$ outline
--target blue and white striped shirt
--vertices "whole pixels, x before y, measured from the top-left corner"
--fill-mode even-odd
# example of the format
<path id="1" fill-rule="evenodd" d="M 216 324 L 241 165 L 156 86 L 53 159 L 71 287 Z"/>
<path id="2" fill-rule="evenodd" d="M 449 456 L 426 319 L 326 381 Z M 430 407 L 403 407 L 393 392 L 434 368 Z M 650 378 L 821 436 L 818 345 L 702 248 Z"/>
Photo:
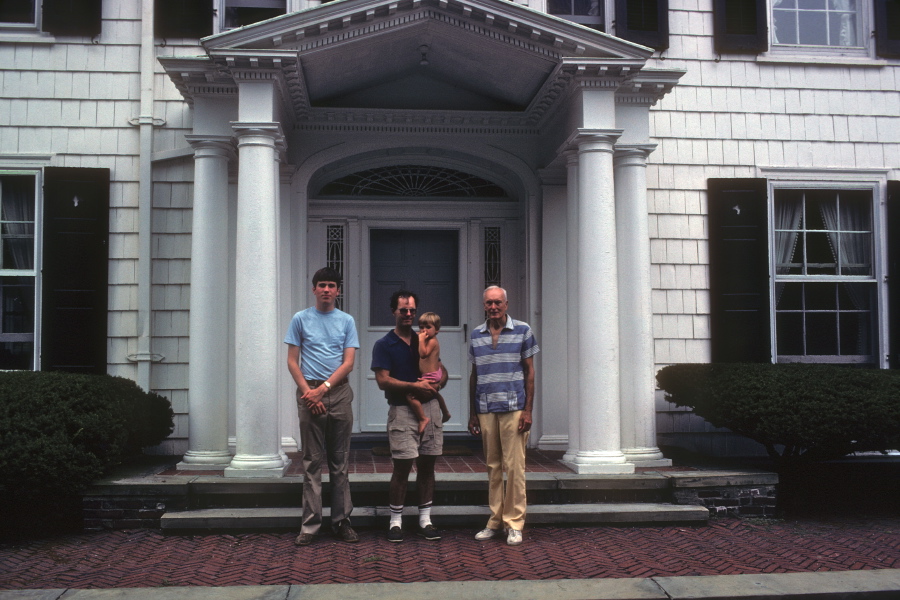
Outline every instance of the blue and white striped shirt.
<path id="1" fill-rule="evenodd" d="M 476 410 L 479 414 L 495 412 L 510 412 L 524 409 L 526 405 L 525 384 L 522 362 L 540 351 L 531 328 L 527 323 L 515 320 L 507 315 L 507 321 L 499 336 L 497 347 L 493 348 L 492 335 L 486 322 L 471 332 L 469 351 L 469 362 L 474 365 L 476 376 Z"/>

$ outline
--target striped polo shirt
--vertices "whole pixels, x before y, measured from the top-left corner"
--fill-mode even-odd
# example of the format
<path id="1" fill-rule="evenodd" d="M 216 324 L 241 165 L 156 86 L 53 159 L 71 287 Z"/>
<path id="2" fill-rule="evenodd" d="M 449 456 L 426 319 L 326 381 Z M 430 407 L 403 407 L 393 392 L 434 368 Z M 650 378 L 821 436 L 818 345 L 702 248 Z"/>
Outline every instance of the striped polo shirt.
<path id="1" fill-rule="evenodd" d="M 540 351 L 531 328 L 527 323 L 515 320 L 507 315 L 507 321 L 499 337 L 497 347 L 492 348 L 492 338 L 487 321 L 472 331 L 469 349 L 469 362 L 474 365 L 476 374 L 476 413 L 508 412 L 525 409 L 526 403 L 524 373 L 521 362 Z"/>

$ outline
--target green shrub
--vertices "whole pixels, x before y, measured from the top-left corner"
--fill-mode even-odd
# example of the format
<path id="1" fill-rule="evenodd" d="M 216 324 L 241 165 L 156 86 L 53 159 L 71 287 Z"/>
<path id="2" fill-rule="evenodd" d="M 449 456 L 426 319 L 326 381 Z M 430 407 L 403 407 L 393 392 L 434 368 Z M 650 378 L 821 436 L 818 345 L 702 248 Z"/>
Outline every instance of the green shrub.
<path id="1" fill-rule="evenodd" d="M 830 460 L 855 452 L 888 450 L 900 446 L 900 372 L 818 364 L 683 364 L 668 366 L 657 373 L 658 387 L 666 392 L 666 398 L 677 405 L 691 407 L 695 413 L 717 427 L 723 427 L 761 443 L 772 457 L 780 461 Z"/>
<path id="2" fill-rule="evenodd" d="M 129 454 L 140 451 L 141 447 L 159 443 L 171 432 L 173 414 L 168 401 L 159 395 L 144 392 L 132 381 L 116 377 L 48 372 L 0 372 L 0 492 L 0 498 L 21 503 L 46 501 L 53 497 L 70 498 Z"/>

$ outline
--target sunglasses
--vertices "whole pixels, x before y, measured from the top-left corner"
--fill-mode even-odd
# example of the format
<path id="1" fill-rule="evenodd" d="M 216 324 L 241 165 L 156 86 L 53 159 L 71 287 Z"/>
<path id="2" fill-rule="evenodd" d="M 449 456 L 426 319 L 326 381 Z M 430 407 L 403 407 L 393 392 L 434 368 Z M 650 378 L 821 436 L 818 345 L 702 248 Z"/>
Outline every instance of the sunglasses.
<path id="1" fill-rule="evenodd" d="M 396 309 L 403 315 L 414 315 L 417 313 L 417 309 L 402 308 L 398 308 L 400 309 Z"/>

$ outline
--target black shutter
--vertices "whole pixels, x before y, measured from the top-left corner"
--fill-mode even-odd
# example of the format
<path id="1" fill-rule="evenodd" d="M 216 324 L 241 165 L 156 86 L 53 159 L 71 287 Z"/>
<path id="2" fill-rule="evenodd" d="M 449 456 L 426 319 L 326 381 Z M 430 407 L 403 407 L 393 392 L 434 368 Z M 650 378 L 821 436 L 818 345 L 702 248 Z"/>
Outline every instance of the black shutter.
<path id="1" fill-rule="evenodd" d="M 214 13 L 213 0 L 155 0 L 154 17 L 154 32 L 156 37 L 169 38 L 200 38 L 211 35 L 213 31 L 213 19 Z"/>
<path id="2" fill-rule="evenodd" d="M 894 369 L 900 369 L 900 181 L 888 181 L 886 209 L 887 217 L 887 239 L 888 261 L 887 267 L 888 279 L 888 314 L 890 351 L 889 356 L 889 368 Z"/>
<path id="3" fill-rule="evenodd" d="M 42 30 L 55 35 L 88 36 L 93 37 L 101 34 L 101 0 L 42 0 Z"/>
<path id="4" fill-rule="evenodd" d="M 771 362 L 771 337 L 768 252 L 767 184 L 765 179 L 709 179 L 708 184 L 708 199 L 711 344 L 713 362 Z"/>
<path id="5" fill-rule="evenodd" d="M 766 51 L 768 47 L 766 9 L 769 3 L 764 0 L 714 0 L 714 43 L 715 51 L 720 54 L 733 53 L 758 53 Z"/>
<path id="6" fill-rule="evenodd" d="M 107 363 L 107 311 L 109 203 L 110 169 L 69 168 L 49 167 L 44 169 L 44 206 L 41 323 L 41 369 L 46 370 L 105 374 Z"/>
<path id="7" fill-rule="evenodd" d="M 616 0 L 615 27 L 616 35 L 621 38 L 659 50 L 663 50 L 669 48 L 668 7 L 668 0 Z"/>
<path id="8" fill-rule="evenodd" d="M 876 51 L 879 57 L 900 58 L 900 0 L 874 0 Z"/>

